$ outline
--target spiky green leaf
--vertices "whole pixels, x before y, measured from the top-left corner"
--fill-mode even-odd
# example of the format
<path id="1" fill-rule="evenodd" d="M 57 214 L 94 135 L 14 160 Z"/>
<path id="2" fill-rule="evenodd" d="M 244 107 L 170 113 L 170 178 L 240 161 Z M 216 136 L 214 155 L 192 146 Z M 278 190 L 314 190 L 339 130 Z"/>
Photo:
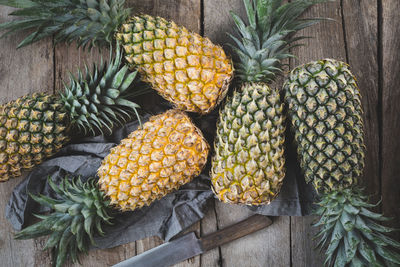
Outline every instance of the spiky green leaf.
<path id="1" fill-rule="evenodd" d="M 93 237 L 96 234 L 103 234 L 101 225 L 105 223 L 109 224 L 113 218 L 109 214 L 109 201 L 104 198 L 104 193 L 99 190 L 96 183 L 90 178 L 87 183 L 82 183 L 80 179 L 70 181 L 70 177 L 66 177 L 58 186 L 50 179 L 48 180 L 50 187 L 54 188 L 58 187 L 57 190 L 58 197 L 57 201 L 61 200 L 61 203 L 50 201 L 50 198 L 46 197 L 46 202 L 57 203 L 53 206 L 56 208 L 51 214 L 43 216 L 37 216 L 43 220 L 26 228 L 15 235 L 16 239 L 27 239 L 47 235 L 51 235 L 43 249 L 54 248 L 56 266 L 61 266 L 69 255 L 72 261 L 77 260 L 77 252 L 87 252 L 89 245 L 88 241 L 94 242 Z M 37 196 L 33 198 L 43 202 L 43 196 Z"/>
<path id="2" fill-rule="evenodd" d="M 141 107 L 133 102 L 132 98 L 152 90 L 148 87 L 144 87 L 135 83 L 136 72 L 130 73 L 128 69 L 122 62 L 122 56 L 119 45 L 117 45 L 116 57 L 110 59 L 110 63 L 98 66 L 95 65 L 91 75 L 87 71 L 85 76 L 79 70 L 77 78 L 71 74 L 71 85 L 65 87 L 65 91 L 61 95 L 61 100 L 70 115 L 70 122 L 73 129 L 77 129 L 86 134 L 106 133 L 110 134 L 115 126 L 119 126 L 135 117 L 140 121 L 140 117 L 136 110 Z"/>
<path id="3" fill-rule="evenodd" d="M 90 0 L 68 0 L 62 1 L 44 0 L 1 0 L 0 5 L 10 6 L 18 9 L 9 14 L 11 16 L 17 16 L 22 19 L 9 23 L 4 23 L 0 25 L 0 30 L 6 31 L 2 36 L 27 29 L 32 29 L 34 32 L 29 35 L 20 43 L 18 47 L 22 47 L 38 41 L 44 38 L 54 36 L 55 43 L 62 42 L 70 43 L 76 41 L 79 46 L 87 47 L 102 46 L 111 42 L 115 31 L 130 15 L 131 9 L 123 7 L 125 0 L 104 0 L 100 1 Z"/>

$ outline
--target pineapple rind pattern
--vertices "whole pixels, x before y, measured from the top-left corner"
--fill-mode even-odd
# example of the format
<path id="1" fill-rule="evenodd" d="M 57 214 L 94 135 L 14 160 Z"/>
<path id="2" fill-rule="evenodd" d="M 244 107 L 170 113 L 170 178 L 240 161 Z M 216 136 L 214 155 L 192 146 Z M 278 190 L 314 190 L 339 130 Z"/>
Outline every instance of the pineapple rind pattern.
<path id="1" fill-rule="evenodd" d="M 219 121 L 217 125 L 217 135 L 215 141 L 215 154 L 212 160 L 211 178 L 214 192 L 221 201 L 229 203 L 255 205 L 268 204 L 278 195 L 285 175 L 284 142 L 284 124 L 283 105 L 280 100 L 279 92 L 263 84 L 248 83 L 243 85 L 240 89 L 234 92 L 232 98 L 228 98 L 224 107 L 220 112 Z"/>
<path id="2" fill-rule="evenodd" d="M 111 204 L 123 211 L 136 209 L 150 204 L 154 201 L 177 189 L 182 185 L 191 181 L 194 177 L 199 175 L 207 160 L 209 146 L 198 128 L 194 125 L 186 114 L 178 110 L 169 110 L 164 113 L 154 116 L 132 133 L 117 146 L 111 149 L 110 153 L 104 160 L 98 171 L 100 187 L 111 200 Z"/>
<path id="3" fill-rule="evenodd" d="M 177 25 L 162 18 L 145 15 L 131 17 L 121 28 L 116 35 L 116 39 L 122 42 L 126 54 L 125 58 L 132 69 L 138 68 L 143 76 L 143 80 L 150 83 L 155 90 L 166 99 L 175 104 L 178 109 L 205 114 L 212 110 L 225 96 L 232 76 L 233 70 L 231 61 L 225 54 L 222 48 L 213 44 L 210 40 Z"/>
<path id="4" fill-rule="evenodd" d="M 347 187 L 357 183 L 357 179 L 362 173 L 364 166 L 364 156 L 365 146 L 363 140 L 363 128 L 361 98 L 355 78 L 346 63 L 330 59 L 326 59 L 308 63 L 292 70 L 284 86 L 285 100 L 288 106 L 288 113 L 292 125 L 301 167 L 303 171 L 307 182 L 312 182 L 317 190 L 335 190 Z"/>
<path id="5" fill-rule="evenodd" d="M 16 100 L 0 106 L 0 181 L 7 181 L 9 178 L 21 175 L 21 170 L 28 170 L 41 163 L 45 159 L 55 154 L 68 140 L 66 133 L 66 126 L 67 116 L 62 104 L 56 97 L 43 93 L 36 93 L 30 96 L 24 96 Z"/>

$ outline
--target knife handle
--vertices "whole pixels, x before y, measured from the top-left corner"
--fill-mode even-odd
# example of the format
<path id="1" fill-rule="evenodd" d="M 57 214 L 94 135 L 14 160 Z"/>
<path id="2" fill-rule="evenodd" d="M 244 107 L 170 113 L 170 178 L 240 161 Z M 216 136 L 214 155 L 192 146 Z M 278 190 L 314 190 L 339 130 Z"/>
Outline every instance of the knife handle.
<path id="1" fill-rule="evenodd" d="M 263 215 L 258 215 L 258 214 L 250 217 L 242 221 L 235 224 L 213 233 L 205 236 L 200 239 L 203 247 L 204 251 L 207 251 L 224 244 L 242 237 L 244 236 L 262 229 L 272 224 L 272 220 L 268 217 Z"/>

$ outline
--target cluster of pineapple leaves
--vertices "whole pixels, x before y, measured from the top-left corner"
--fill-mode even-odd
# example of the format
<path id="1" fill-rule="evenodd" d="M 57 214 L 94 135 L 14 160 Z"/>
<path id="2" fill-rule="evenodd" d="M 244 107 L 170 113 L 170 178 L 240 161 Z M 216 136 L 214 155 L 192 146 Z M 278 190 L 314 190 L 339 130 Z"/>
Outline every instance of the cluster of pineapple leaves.
<path id="1" fill-rule="evenodd" d="M 127 18 L 132 11 L 124 7 L 125 0 L 42 0 L 0 0 L 0 5 L 8 6 L 18 8 L 9 15 L 20 17 L 20 19 L 0 24 L 0 30 L 6 30 L 7 32 L 1 36 L 4 37 L 15 32 L 30 29 L 35 31 L 27 36 L 18 46 L 18 48 L 31 44 L 44 38 L 54 36 L 54 43 L 64 42 L 69 43 L 75 41 L 80 46 L 87 47 L 98 46 L 107 44 L 112 41 L 114 32 Z"/>
<path id="2" fill-rule="evenodd" d="M 400 265 L 400 243 L 392 239 L 385 235 L 392 232 L 396 229 L 384 226 L 380 223 L 391 220 L 383 215 L 368 210 L 375 207 L 380 203 L 374 204 L 368 203 L 368 198 L 363 194 L 362 190 L 356 187 L 349 188 L 325 193 L 322 194 L 321 199 L 317 204 L 319 206 L 315 213 L 322 218 L 313 226 L 321 228 L 316 237 L 320 239 L 318 245 L 319 248 L 326 248 L 325 253 L 326 257 L 325 264 L 328 266 L 396 266 Z"/>
<path id="3" fill-rule="evenodd" d="M 57 194 L 59 198 L 53 198 L 43 195 L 36 196 L 31 194 L 30 196 L 37 202 L 42 205 L 50 208 L 54 211 L 48 215 L 36 215 L 41 221 L 26 228 L 14 235 L 16 239 L 28 239 L 50 235 L 44 249 L 54 249 L 54 264 L 61 267 L 69 255 L 73 262 L 78 261 L 78 252 L 87 252 L 89 248 L 90 244 L 94 244 L 93 238 L 94 234 L 103 235 L 102 224 L 111 224 L 110 205 L 103 192 L 99 190 L 96 179 L 90 178 L 84 183 L 78 178 L 65 177 L 59 185 L 55 184 L 51 179 L 48 179 L 48 183 L 53 191 Z"/>
<path id="4" fill-rule="evenodd" d="M 65 86 L 64 92 L 60 94 L 61 100 L 69 114 L 71 127 L 86 135 L 91 134 L 103 133 L 104 128 L 110 135 L 114 126 L 121 126 L 131 119 L 134 113 L 140 123 L 140 117 L 137 111 L 140 106 L 130 100 L 135 97 L 144 94 L 150 91 L 150 87 L 142 84 L 135 79 L 138 71 L 130 72 L 122 60 L 121 46 L 117 43 L 116 55 L 113 59 L 111 53 L 113 49 L 110 49 L 110 63 L 105 62 L 98 65 L 94 64 L 92 73 L 86 68 L 86 76 L 79 69 L 77 77 L 70 75 L 70 84 Z"/>
<path id="5" fill-rule="evenodd" d="M 231 15 L 236 25 L 235 29 L 237 37 L 228 33 L 234 42 L 234 44 L 229 44 L 236 56 L 237 60 L 235 60 L 236 75 L 243 81 L 252 82 L 260 82 L 267 83 L 273 81 L 277 75 L 282 71 L 282 60 L 289 58 L 294 57 L 288 50 L 298 45 L 296 42 L 307 37 L 303 36 L 294 36 L 294 34 L 301 30 L 317 23 L 321 20 L 320 18 L 304 19 L 299 18 L 308 8 L 318 3 L 326 2 L 328 0 L 299 1 L 295 1 L 283 4 L 283 0 L 244 0 L 245 9 L 247 14 L 248 25 L 236 14 L 231 11 Z"/>

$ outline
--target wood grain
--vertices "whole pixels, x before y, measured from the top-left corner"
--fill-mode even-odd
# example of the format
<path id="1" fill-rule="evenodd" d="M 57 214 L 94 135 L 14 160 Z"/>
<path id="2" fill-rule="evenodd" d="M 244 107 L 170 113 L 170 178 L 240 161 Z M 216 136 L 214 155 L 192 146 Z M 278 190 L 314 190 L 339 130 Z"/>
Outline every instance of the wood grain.
<path id="1" fill-rule="evenodd" d="M 149 0 L 145 1 L 141 0 L 128 0 L 127 2 L 129 7 L 132 8 L 132 14 L 146 14 L 163 17 L 167 19 L 172 20 L 179 25 L 181 25 L 192 31 L 200 33 L 201 25 L 201 0 L 167 0 Z"/>
<path id="2" fill-rule="evenodd" d="M 255 233 L 232 242 L 221 246 L 221 260 L 222 266 L 278 266 L 290 266 L 290 217 L 285 216 L 274 217 L 272 225 Z M 246 207 L 237 205 L 231 205 L 217 202 L 216 205 L 218 228 L 221 229 L 237 222 L 243 220 L 252 215 L 252 213 Z"/>
<path id="3" fill-rule="evenodd" d="M 139 14 L 143 13 L 156 16 L 160 16 L 173 21 L 180 25 L 184 26 L 191 30 L 199 33 L 201 24 L 201 4 L 200 0 L 180 0 L 174 1 L 152 0 L 148 1 L 130 0 L 127 5 L 132 8 L 133 14 Z M 137 252 L 138 254 L 154 247 L 162 243 L 160 239 L 156 237 L 152 237 L 136 242 L 137 246 Z M 200 266 L 200 256 L 196 256 L 196 257 L 189 259 L 182 263 L 174 265 L 177 267 Z M 199 232 L 200 230 L 200 223 L 198 223 L 190 229 Z"/>
<path id="4" fill-rule="evenodd" d="M 341 9 L 340 2 L 335 2 L 316 5 L 305 12 L 304 17 L 318 17 L 335 19 L 332 21 L 322 21 L 321 23 L 305 29 L 297 34 L 312 37 L 312 38 L 300 41 L 305 45 L 295 48 L 292 52 L 297 58 L 291 61 L 290 68 L 315 60 L 326 58 L 331 58 L 346 61 L 346 55 L 344 37 L 342 24 Z M 291 233 L 292 265 L 296 267 L 323 266 L 323 255 L 319 254 L 315 249 L 316 243 L 312 238 L 317 231 L 311 227 L 311 223 L 316 219 L 314 216 L 309 216 L 305 217 L 291 217 Z"/>
<path id="5" fill-rule="evenodd" d="M 23 95 L 35 92 L 53 91 L 53 49 L 50 38 L 26 47 L 16 50 L 17 46 L 30 32 L 24 32 L 17 35 L 11 35 L 5 38 L 0 39 L 0 91 L 1 93 L 0 104 L 13 100 Z M 0 23 L 9 21 L 13 18 L 7 15 L 14 9 L 4 7 L 0 7 Z"/>
<path id="6" fill-rule="evenodd" d="M 256 214 L 251 216 L 244 220 L 236 223 L 232 225 L 210 234 L 202 236 L 200 239 L 201 240 L 203 249 L 206 251 L 210 250 L 245 236 L 254 233 L 271 225 L 272 224 L 272 220 L 266 216 Z"/>
<path id="7" fill-rule="evenodd" d="M 380 179 L 379 170 L 380 166 L 379 153 L 379 115 L 379 90 L 378 37 L 378 17 L 377 2 L 373 0 L 362 1 L 354 0 L 343 1 L 342 8 L 347 54 L 347 61 L 350 65 L 352 71 L 357 79 L 362 97 L 364 127 L 366 151 L 365 165 L 364 174 L 360 182 L 366 188 L 366 192 L 372 196 L 371 201 L 377 202 L 380 198 Z"/>
<path id="8" fill-rule="evenodd" d="M 343 0 L 317 6 L 308 11 L 306 16 L 334 18 L 335 22 L 325 22 L 303 31 L 305 35 L 315 37 L 302 42 L 306 45 L 292 51 L 298 58 L 290 62 L 291 67 L 313 60 L 329 57 L 349 62 L 352 70 L 358 80 L 363 99 L 365 130 L 365 139 L 367 147 L 365 173 L 361 182 L 376 201 L 382 195 L 382 209 L 386 216 L 395 217 L 391 224 L 396 227 L 400 228 L 400 188 L 397 175 L 400 171 L 400 160 L 396 153 L 400 148 L 400 141 L 398 137 L 400 133 L 400 92 L 397 88 L 400 83 L 400 17 L 398 13 L 400 4 L 398 0 Z M 315 244 L 312 240 L 315 230 L 310 225 L 314 217 L 280 217 L 275 219 L 273 225 L 255 234 L 243 238 L 176 265 L 180 267 L 238 266 L 322 266 L 323 256 L 312 250 Z M 57 45 L 54 50 L 50 40 L 45 40 L 17 51 L 15 48 L 26 34 L 17 34 L 0 40 L 0 104 L 31 92 L 60 90 L 69 70 L 75 74 L 77 67 L 83 67 L 85 62 L 99 61 L 101 55 L 108 60 L 107 48 L 101 53 L 93 49 L 91 53 L 62 45 Z M 228 11 L 233 10 L 243 16 L 244 12 L 242 0 L 148 0 L 144 1 L 128 0 L 128 4 L 133 10 L 133 14 L 146 13 L 166 17 L 197 32 L 203 31 L 206 36 L 225 47 L 227 40 L 226 31 L 233 32 L 232 21 Z M 51 266 L 51 256 L 49 251 L 42 251 L 46 238 L 23 241 L 13 240 L 13 229 L 5 218 L 4 210 L 12 190 L 24 177 L 0 184 L 0 258 L 1 266 Z M 153 237 L 111 249 L 90 251 L 88 255 L 81 256 L 83 266 L 108 266 L 145 251 L 162 243 L 160 239 Z M 204 236 L 248 217 L 250 213 L 246 208 L 224 204 L 217 202 L 215 209 L 211 209 L 201 223 L 195 224 L 191 229 Z M 0 23 L 11 19 L 7 15 L 12 9 L 0 6 Z M 66 266 L 81 266 L 78 264 Z M 400 238 L 399 232 L 395 237 Z"/>
<path id="9" fill-rule="evenodd" d="M 228 41 L 230 42 L 229 38 L 226 33 L 234 33 L 234 24 L 231 16 L 229 11 L 233 11 L 244 19 L 245 13 L 244 5 L 242 0 L 226 0 L 222 1 L 208 0 L 204 0 L 204 35 L 214 42 L 219 44 L 226 48 L 227 48 L 226 44 Z"/>
<path id="10" fill-rule="evenodd" d="M 220 266 L 290 266 L 290 221 L 289 217 L 281 217 L 274 221 L 273 225 L 254 234 L 224 245 L 220 249 Z M 225 32 L 234 32 L 234 25 L 231 17 L 228 11 L 233 11 L 244 18 L 245 14 L 244 6 L 242 0 L 215 1 L 211 0 L 204 0 L 204 35 L 211 39 L 212 41 L 221 45 L 228 51 L 226 43 L 230 41 Z M 224 228 L 226 226 L 239 221 L 247 217 L 251 214 L 246 207 L 225 204 L 218 202 L 216 204 L 216 213 L 218 229 Z"/>
<path id="11" fill-rule="evenodd" d="M 22 48 L 17 51 L 16 47 L 24 38 L 29 33 L 25 32 L 20 34 L 7 37 L 0 40 L 0 104 L 13 100 L 23 95 L 36 92 L 53 92 L 53 48 L 50 39 L 43 40 L 29 47 Z M 14 231 L 10 224 L 5 217 L 5 207 L 8 202 L 10 196 L 13 188 L 23 180 L 26 174 L 22 176 L 0 184 L 0 262 L 0 266 L 50 266 L 49 252 L 43 252 L 41 248 L 46 239 L 45 238 L 23 241 L 13 240 Z M 0 7 L 0 23 L 7 21 L 11 19 L 8 15 L 12 10 L 12 8 Z"/>
<path id="12" fill-rule="evenodd" d="M 214 232 L 218 230 L 218 223 L 217 223 L 215 206 L 213 204 L 213 207 L 209 209 L 208 213 L 206 214 L 205 218 L 202 219 L 201 224 L 201 236 L 203 236 Z M 201 262 L 200 266 L 202 267 L 217 266 L 221 266 L 222 264 L 220 250 L 220 248 L 216 248 L 208 251 L 201 255 L 200 260 L 201 258 Z"/>
<path id="13" fill-rule="evenodd" d="M 382 191 L 382 206 L 384 214 L 395 218 L 391 221 L 391 225 L 398 228 L 400 227 L 400 188 L 399 184 L 400 162 L 400 158 L 397 154 L 400 149 L 400 141 L 399 137 L 400 133 L 400 90 L 398 89 L 400 82 L 400 20 L 399 15 L 400 5 L 400 1 L 394 0 L 386 0 L 382 2 L 382 41 L 382 104 L 382 171 L 381 175 Z M 398 231 L 395 236 L 400 241 L 400 234 Z"/>

